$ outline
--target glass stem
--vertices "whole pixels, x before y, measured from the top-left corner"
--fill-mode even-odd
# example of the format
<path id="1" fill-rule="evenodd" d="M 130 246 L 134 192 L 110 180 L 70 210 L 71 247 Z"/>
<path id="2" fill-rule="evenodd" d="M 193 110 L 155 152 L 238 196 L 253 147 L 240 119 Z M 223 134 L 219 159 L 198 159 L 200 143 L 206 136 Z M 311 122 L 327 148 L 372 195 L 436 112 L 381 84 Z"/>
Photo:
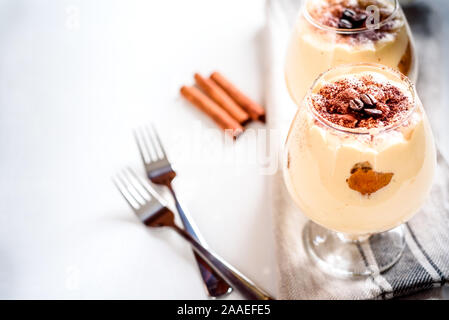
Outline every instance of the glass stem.
<path id="1" fill-rule="evenodd" d="M 362 242 L 368 240 L 371 235 L 372 234 L 358 235 L 346 234 L 338 232 L 337 231 L 338 238 L 344 242 Z"/>

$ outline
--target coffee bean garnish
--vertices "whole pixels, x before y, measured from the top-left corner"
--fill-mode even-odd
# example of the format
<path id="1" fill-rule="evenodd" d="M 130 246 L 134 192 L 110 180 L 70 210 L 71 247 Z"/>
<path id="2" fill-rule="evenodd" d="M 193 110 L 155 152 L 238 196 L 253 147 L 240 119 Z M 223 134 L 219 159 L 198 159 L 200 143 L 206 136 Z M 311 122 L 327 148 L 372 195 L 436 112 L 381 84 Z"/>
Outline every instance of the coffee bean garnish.
<path id="1" fill-rule="evenodd" d="M 377 108 L 376 109 L 377 100 L 370 94 L 362 94 L 361 93 L 360 98 L 357 98 L 350 100 L 349 104 L 349 108 L 354 111 L 356 112 L 360 112 L 366 115 L 367 116 L 375 117 L 379 117 L 383 115 L 383 111 Z"/>
<path id="2" fill-rule="evenodd" d="M 365 104 L 368 106 L 374 106 L 375 104 L 374 100 L 373 102 L 370 95 L 366 94 L 362 94 L 360 97 L 360 98 L 363 102 Z"/>
<path id="3" fill-rule="evenodd" d="M 341 29 L 352 29 L 353 27 L 352 23 L 349 20 L 345 19 L 340 19 L 338 26 Z"/>
<path id="4" fill-rule="evenodd" d="M 374 106 L 375 105 L 377 104 L 377 100 L 374 98 L 375 97 L 370 94 L 367 94 L 367 95 L 370 99 Z"/>
<path id="5" fill-rule="evenodd" d="M 363 13 L 359 14 L 352 18 L 352 19 L 354 22 L 358 22 L 363 24 L 367 18 L 367 15 Z"/>
<path id="6" fill-rule="evenodd" d="M 367 15 L 365 14 L 358 14 L 360 15 L 356 15 L 351 21 L 354 27 L 355 28 L 359 28 L 363 27 L 364 24 L 367 18 Z"/>
<path id="7" fill-rule="evenodd" d="M 351 100 L 349 104 L 349 106 L 352 110 L 357 111 L 363 110 L 364 104 L 360 99 L 356 98 L 352 100 Z"/>
<path id="8" fill-rule="evenodd" d="M 342 14 L 339 21 L 339 28 L 348 29 L 359 28 L 363 26 L 367 18 L 367 14 L 361 13 L 357 14 L 354 10 L 350 9 L 345 9 Z"/>
<path id="9" fill-rule="evenodd" d="M 355 98 L 354 101 L 361 109 L 365 107 L 363 102 L 359 98 Z"/>
<path id="10" fill-rule="evenodd" d="M 381 114 L 383 114 L 381 110 L 377 109 L 370 108 L 366 108 L 362 111 L 364 111 L 364 113 L 370 116 L 375 117 L 379 117 L 383 115 Z"/>
<path id="11" fill-rule="evenodd" d="M 342 17 L 349 20 L 354 19 L 356 16 L 357 15 L 356 12 L 350 9 L 345 9 L 342 14 Z"/>

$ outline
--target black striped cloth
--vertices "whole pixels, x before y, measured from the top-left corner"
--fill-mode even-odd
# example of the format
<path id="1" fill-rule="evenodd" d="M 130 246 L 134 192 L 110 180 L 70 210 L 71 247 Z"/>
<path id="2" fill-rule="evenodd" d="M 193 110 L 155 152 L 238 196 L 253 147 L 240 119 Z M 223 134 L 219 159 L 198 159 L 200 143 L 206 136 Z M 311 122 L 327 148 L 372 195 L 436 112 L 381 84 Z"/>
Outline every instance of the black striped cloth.
<path id="1" fill-rule="evenodd" d="M 431 121 L 439 149 L 436 179 L 429 198 L 420 212 L 406 224 L 406 248 L 399 262 L 386 272 L 369 278 L 347 279 L 337 279 L 312 268 L 304 252 L 302 242 L 299 234 L 307 221 L 305 217 L 297 213 L 297 209 L 290 199 L 280 173 L 272 178 L 272 207 L 278 266 L 278 297 L 282 299 L 386 299 L 405 296 L 428 289 L 448 285 L 449 277 L 449 166 L 446 160 L 449 153 L 449 127 L 447 123 L 449 112 L 444 86 L 449 86 L 449 79 L 442 79 L 444 74 L 449 74 L 441 71 L 444 65 L 442 42 L 449 26 L 443 31 L 441 18 L 449 14 L 449 2 L 440 0 L 413 1 L 404 10 L 412 27 L 419 55 L 420 68 L 419 73 L 418 91 Z M 267 0 L 267 27 L 268 77 L 266 102 L 268 117 L 268 126 L 287 131 L 295 109 L 287 106 L 291 102 L 284 84 L 284 65 L 285 49 L 292 26 L 301 3 L 297 0 Z M 370 256 L 377 261 L 385 254 L 385 250 L 370 249 Z"/>

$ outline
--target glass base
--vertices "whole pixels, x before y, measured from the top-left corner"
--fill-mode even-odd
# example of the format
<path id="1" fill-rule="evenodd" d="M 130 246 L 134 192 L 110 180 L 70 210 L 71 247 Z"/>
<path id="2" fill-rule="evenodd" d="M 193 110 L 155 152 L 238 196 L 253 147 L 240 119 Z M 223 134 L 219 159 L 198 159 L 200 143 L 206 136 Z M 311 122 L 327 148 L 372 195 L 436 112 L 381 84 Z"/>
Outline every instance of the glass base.
<path id="1" fill-rule="evenodd" d="M 306 250 L 310 257 L 326 272 L 338 276 L 367 276 L 380 273 L 392 267 L 400 258 L 405 246 L 403 225 L 382 233 L 357 237 L 350 236 L 329 230 L 309 221 L 303 231 L 303 239 Z"/>

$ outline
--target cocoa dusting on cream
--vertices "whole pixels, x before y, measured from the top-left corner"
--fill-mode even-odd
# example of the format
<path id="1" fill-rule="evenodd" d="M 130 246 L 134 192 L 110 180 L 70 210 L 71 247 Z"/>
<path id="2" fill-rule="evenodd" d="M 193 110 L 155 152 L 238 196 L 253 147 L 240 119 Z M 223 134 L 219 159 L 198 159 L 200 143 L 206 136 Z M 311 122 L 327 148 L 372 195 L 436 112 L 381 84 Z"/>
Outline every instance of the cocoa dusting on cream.
<path id="1" fill-rule="evenodd" d="M 380 128 L 388 126 L 396 122 L 404 116 L 413 106 L 409 97 L 404 94 L 402 90 L 392 83 L 376 80 L 371 74 L 364 74 L 357 77 L 353 76 L 348 78 L 343 78 L 334 82 L 324 84 L 319 91 L 311 96 L 312 107 L 325 119 L 337 125 L 348 128 Z"/>
<path id="2" fill-rule="evenodd" d="M 373 170 L 371 164 L 368 162 L 362 162 L 354 165 L 350 172 L 350 177 L 346 180 L 350 188 L 361 193 L 363 195 L 369 195 L 388 185 L 390 183 L 394 173 L 387 173 L 377 172 Z"/>
<path id="3" fill-rule="evenodd" d="M 388 6 L 384 1 L 372 0 L 328 0 L 322 1 L 317 4 L 312 4 L 308 7 L 308 11 L 313 20 L 322 25 L 333 28 L 347 30 L 366 28 L 368 21 L 371 22 L 372 20 L 373 12 L 368 12 L 367 9 L 370 6 L 377 6 L 379 15 L 379 23 L 386 20 L 393 14 L 393 8 Z M 399 15 L 392 17 L 389 21 L 378 28 L 361 32 L 349 34 L 339 34 L 339 40 L 344 41 L 347 39 L 362 41 L 378 41 L 394 31 L 403 24 Z"/>

